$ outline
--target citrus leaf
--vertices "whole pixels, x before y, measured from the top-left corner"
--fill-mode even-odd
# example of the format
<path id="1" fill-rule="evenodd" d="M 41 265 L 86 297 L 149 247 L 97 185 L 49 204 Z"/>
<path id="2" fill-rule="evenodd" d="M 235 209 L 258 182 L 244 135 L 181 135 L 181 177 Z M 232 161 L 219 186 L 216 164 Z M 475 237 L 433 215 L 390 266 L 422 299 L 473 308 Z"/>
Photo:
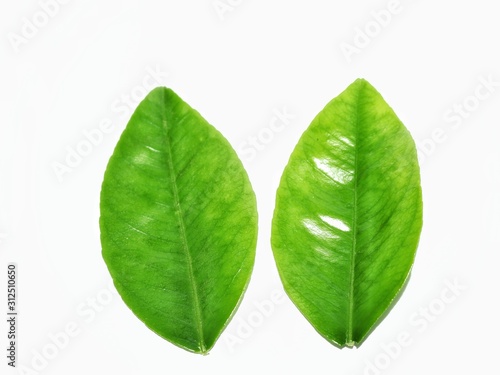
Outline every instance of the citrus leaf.
<path id="1" fill-rule="evenodd" d="M 405 284 L 412 266 L 422 226 L 422 204 L 419 169 L 414 141 L 407 130 L 378 92 L 367 81 L 358 79 L 320 112 L 300 139 L 283 173 L 277 195 L 272 228 L 272 247 L 279 273 L 287 293 L 298 308 L 320 334 L 330 342 L 341 347 L 359 345 L 388 311 Z"/>
<path id="2" fill-rule="evenodd" d="M 115 285 L 123 300 L 139 319 L 160 336 L 186 350 L 205 354 L 210 350 L 236 310 L 249 281 L 254 262 L 257 233 L 257 216 L 255 196 L 243 166 L 231 146 L 222 135 L 170 89 L 157 87 L 140 103 L 122 135 L 108 164 L 101 191 L 100 218 L 102 253 Z"/>

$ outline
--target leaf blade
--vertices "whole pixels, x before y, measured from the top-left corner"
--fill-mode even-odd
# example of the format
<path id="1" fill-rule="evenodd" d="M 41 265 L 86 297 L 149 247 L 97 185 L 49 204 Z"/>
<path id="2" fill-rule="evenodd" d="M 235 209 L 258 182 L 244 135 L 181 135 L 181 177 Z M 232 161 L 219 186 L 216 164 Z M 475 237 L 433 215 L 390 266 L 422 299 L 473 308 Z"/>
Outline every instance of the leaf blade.
<path id="1" fill-rule="evenodd" d="M 123 300 L 148 327 L 164 338 L 185 349 L 198 353 L 206 353 L 211 349 L 240 302 L 250 278 L 255 255 L 257 220 L 255 196 L 239 159 L 225 138 L 172 91 L 165 88 L 157 88 L 151 92 L 135 111 L 111 158 L 106 171 L 101 194 L 101 238 L 104 259 Z"/>
<path id="2" fill-rule="evenodd" d="M 412 266 L 422 224 L 422 209 L 419 170 L 414 142 L 406 129 L 378 92 L 365 80 L 357 80 L 322 110 L 301 137 L 283 173 L 277 194 L 272 233 L 272 248 L 279 273 L 288 295 L 317 331 L 329 341 L 341 347 L 359 345 L 391 304 L 404 284 Z M 397 228 L 402 219 L 402 228 Z"/>

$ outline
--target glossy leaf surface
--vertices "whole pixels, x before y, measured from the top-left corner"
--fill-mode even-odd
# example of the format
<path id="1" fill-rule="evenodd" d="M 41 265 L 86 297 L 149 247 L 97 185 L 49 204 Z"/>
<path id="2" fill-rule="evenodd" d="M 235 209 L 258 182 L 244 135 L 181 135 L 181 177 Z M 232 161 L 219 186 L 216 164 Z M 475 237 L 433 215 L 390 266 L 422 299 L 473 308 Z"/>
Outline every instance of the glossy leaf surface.
<path id="1" fill-rule="evenodd" d="M 257 232 L 257 217 L 255 196 L 243 166 L 231 146 L 222 135 L 171 90 L 157 87 L 139 105 L 122 135 L 108 164 L 102 187 L 100 227 L 103 256 L 119 293 L 135 315 L 157 334 L 188 351 L 205 354 L 211 349 L 236 309 L 249 281 L 254 262 Z"/>
<path id="2" fill-rule="evenodd" d="M 298 308 L 320 334 L 332 343 L 342 347 L 359 345 L 388 309 L 404 285 L 412 266 L 422 226 L 422 204 L 419 169 L 414 141 L 407 130 L 378 92 L 366 80 L 356 81 L 322 110 L 301 137 L 283 173 L 278 191 L 272 230 L 272 246 L 279 273 L 287 293 Z"/>

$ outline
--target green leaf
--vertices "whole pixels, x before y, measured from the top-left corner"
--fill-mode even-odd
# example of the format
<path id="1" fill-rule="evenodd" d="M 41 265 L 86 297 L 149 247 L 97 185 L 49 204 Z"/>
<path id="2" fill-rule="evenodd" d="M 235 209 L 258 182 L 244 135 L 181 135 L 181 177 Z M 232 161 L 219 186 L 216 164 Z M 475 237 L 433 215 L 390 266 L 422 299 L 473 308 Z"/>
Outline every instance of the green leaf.
<path id="1" fill-rule="evenodd" d="M 189 351 L 205 354 L 211 349 L 236 310 L 249 281 L 254 262 L 257 233 L 257 216 L 255 196 L 245 171 L 235 152 L 225 138 L 202 117 L 171 90 L 157 87 L 140 103 L 122 135 L 108 164 L 102 187 L 100 227 L 103 256 L 117 289 L 124 301 L 137 317 L 161 337 Z"/>
<path id="2" fill-rule="evenodd" d="M 284 171 L 278 190 L 272 228 L 272 246 L 275 259 L 286 292 L 298 308 L 320 334 L 330 342 L 341 347 L 359 346 L 396 300 L 408 277 L 413 263 L 422 225 L 422 204 L 419 169 L 415 145 L 410 134 L 378 92 L 365 80 L 358 79 L 321 111 L 301 137 Z"/>

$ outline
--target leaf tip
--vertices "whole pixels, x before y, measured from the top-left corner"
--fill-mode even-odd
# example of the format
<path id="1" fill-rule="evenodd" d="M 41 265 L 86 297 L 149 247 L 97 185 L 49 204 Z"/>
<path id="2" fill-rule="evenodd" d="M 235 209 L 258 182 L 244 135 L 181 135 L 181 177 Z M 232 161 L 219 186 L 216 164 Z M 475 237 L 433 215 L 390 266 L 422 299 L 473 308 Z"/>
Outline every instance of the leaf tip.
<path id="1" fill-rule="evenodd" d="M 352 84 L 351 86 L 355 86 L 361 89 L 362 88 L 370 87 L 373 88 L 369 81 L 364 78 L 357 78 Z"/>
<path id="2" fill-rule="evenodd" d="M 149 92 L 148 96 L 163 95 L 170 95 L 175 94 L 173 90 L 165 86 L 157 86 Z"/>

